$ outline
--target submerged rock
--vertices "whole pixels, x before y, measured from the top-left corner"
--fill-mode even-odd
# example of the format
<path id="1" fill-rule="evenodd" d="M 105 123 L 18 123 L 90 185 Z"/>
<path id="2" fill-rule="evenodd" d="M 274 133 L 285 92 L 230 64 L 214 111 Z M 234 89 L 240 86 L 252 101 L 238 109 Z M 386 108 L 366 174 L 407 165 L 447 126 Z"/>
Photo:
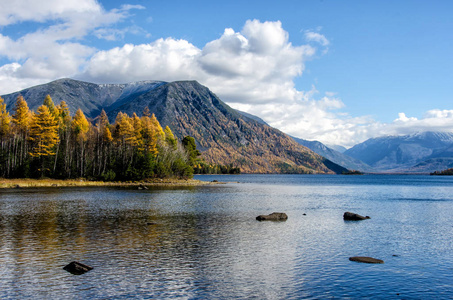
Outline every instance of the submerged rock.
<path id="1" fill-rule="evenodd" d="M 289 218 L 288 217 L 285 213 L 281 213 L 275 212 L 268 215 L 258 215 L 260 216 L 256 217 L 256 220 L 261 221 L 269 220 L 272 221 L 285 221 Z"/>
<path id="2" fill-rule="evenodd" d="M 361 220 L 370 219 L 370 217 L 369 216 L 365 216 L 365 217 L 355 213 L 349 212 L 345 212 L 343 216 L 343 219 L 346 220 L 350 220 L 354 221 Z"/>
<path id="3" fill-rule="evenodd" d="M 382 264 L 385 262 L 382 260 L 370 257 L 354 256 L 356 257 L 350 257 L 349 260 L 352 261 L 364 263 L 377 264 Z"/>
<path id="4" fill-rule="evenodd" d="M 62 268 L 65 270 L 69 272 L 74 275 L 80 275 L 85 273 L 93 269 L 94 268 L 76 261 L 74 261 Z"/>

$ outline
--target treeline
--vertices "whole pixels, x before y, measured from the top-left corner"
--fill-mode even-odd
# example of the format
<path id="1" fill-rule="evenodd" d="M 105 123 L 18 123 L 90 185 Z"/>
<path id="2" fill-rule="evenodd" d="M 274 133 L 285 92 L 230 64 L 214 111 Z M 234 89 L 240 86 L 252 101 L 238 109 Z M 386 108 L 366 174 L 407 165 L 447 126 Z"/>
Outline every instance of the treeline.
<path id="1" fill-rule="evenodd" d="M 55 106 L 49 94 L 36 112 L 30 111 L 27 103 L 22 96 L 18 97 L 11 116 L 7 110 L 4 101 L 0 96 L 0 177 L 7 178 L 83 178 L 101 180 L 137 180 L 156 177 L 172 177 L 189 178 L 193 176 L 193 165 L 200 161 L 193 138 L 187 137 L 181 143 L 177 140 L 168 126 L 163 129 L 154 115 L 146 108 L 141 118 L 134 113 L 131 117 L 121 111 L 111 125 L 104 110 L 91 124 L 79 108 L 72 118 L 67 105 L 64 101 Z"/>
<path id="2" fill-rule="evenodd" d="M 235 167 L 231 164 L 229 165 L 225 165 L 209 164 L 202 162 L 199 163 L 194 165 L 193 164 L 194 174 L 240 174 L 241 172 L 240 168 L 239 167 Z"/>
<path id="3" fill-rule="evenodd" d="M 451 169 L 447 169 L 442 171 L 436 171 L 429 174 L 431 175 L 453 175 L 453 168 L 449 168 Z"/>

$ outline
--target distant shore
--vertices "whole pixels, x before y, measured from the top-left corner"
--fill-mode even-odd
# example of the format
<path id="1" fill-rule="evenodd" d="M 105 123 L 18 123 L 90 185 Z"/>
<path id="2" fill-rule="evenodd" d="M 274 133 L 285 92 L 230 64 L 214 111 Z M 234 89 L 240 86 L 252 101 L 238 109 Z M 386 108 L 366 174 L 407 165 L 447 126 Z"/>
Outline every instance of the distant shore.
<path id="1" fill-rule="evenodd" d="M 30 179 L 26 178 L 24 179 L 0 179 L 0 188 L 20 188 L 43 187 L 87 187 L 91 186 L 96 187 L 109 186 L 113 187 L 118 186 L 118 187 L 122 186 L 126 187 L 131 186 L 143 187 L 154 186 L 200 186 L 217 184 L 221 184 L 221 182 L 211 182 L 192 179 L 152 179 L 144 181 L 122 181 L 114 182 L 94 181 L 90 181 L 82 179 L 61 180 L 55 179 Z"/>

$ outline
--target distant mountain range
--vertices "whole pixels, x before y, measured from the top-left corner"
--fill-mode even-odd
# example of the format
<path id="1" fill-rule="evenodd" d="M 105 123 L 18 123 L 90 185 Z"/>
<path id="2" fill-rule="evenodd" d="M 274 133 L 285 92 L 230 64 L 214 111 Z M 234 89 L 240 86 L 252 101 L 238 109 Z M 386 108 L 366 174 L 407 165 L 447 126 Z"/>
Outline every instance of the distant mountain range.
<path id="1" fill-rule="evenodd" d="M 330 160 L 351 170 L 358 170 L 371 173 L 428 173 L 453 168 L 453 133 L 439 132 L 422 132 L 411 135 L 397 136 L 388 136 L 369 139 L 362 143 L 358 144 L 342 153 L 332 149 L 317 141 L 310 141 L 294 138 L 299 143 Z"/>
<path id="2" fill-rule="evenodd" d="M 360 160 L 369 165 L 377 172 L 400 172 L 409 173 L 418 172 L 427 173 L 439 170 L 447 169 L 453 167 L 453 133 L 437 132 L 423 132 L 410 135 L 400 136 L 389 136 L 370 139 L 347 150 L 344 154 L 354 158 Z"/>
<path id="3" fill-rule="evenodd" d="M 46 84 L 33 87 L 14 93 L 2 96 L 7 105 L 7 109 L 11 111 L 19 94 L 23 96 L 32 110 L 36 110 L 43 102 L 48 93 L 57 105 L 64 99 L 73 115 L 79 107 L 91 119 L 96 118 L 104 108 L 111 122 L 116 118 L 117 113 L 121 111 L 130 115 L 134 112 L 140 116 L 146 107 L 155 114 L 162 126 L 169 126 L 177 137 L 181 138 L 187 135 L 194 137 L 206 161 L 210 163 L 239 166 L 243 172 L 260 173 L 341 173 L 347 170 L 294 141 L 291 137 L 269 126 L 258 117 L 234 110 L 223 102 L 207 88 L 194 81 L 165 82 L 159 81 L 148 81 L 125 84 L 97 84 L 68 79 L 61 79 Z"/>

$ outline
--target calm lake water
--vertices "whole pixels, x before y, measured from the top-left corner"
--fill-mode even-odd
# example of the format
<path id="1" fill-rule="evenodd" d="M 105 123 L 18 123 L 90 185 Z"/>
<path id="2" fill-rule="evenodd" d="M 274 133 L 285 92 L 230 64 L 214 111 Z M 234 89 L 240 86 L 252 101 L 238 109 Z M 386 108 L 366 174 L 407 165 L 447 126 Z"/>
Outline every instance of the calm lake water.
<path id="1" fill-rule="evenodd" d="M 453 177 L 368 175 L 362 176 L 274 175 L 241 175 L 237 176 L 199 176 L 201 180 L 229 181 L 229 184 L 201 187 L 140 190 L 129 188 L 68 188 L 0 190 L 0 299 L 44 298 L 51 299 L 161 299 L 172 298 L 193 299 L 311 299 L 351 298 L 384 299 L 453 299 Z M 63 266 L 75 260 L 95 267 L 90 272 L 77 276 L 62 270 Z M 258 222 L 255 216 L 275 212 L 287 212 L 289 219 L 285 222 Z M 370 256 L 384 260 L 384 264 L 373 265 L 348 261 L 349 256 Z M 357 222 L 344 222 L 342 216 L 346 210 L 368 216 L 372 219 Z"/>

